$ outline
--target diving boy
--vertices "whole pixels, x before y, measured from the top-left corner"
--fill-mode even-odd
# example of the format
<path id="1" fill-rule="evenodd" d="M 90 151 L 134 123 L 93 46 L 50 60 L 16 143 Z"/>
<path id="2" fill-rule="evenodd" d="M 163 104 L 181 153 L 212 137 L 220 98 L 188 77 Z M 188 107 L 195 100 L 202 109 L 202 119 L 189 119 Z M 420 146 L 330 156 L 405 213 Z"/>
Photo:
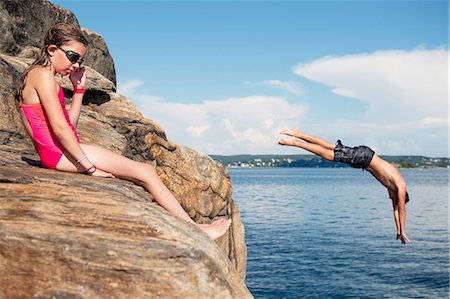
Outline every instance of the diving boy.
<path id="1" fill-rule="evenodd" d="M 280 139 L 278 144 L 288 146 L 295 146 L 304 149 L 330 161 L 346 163 L 355 168 L 361 168 L 369 171 L 388 191 L 389 197 L 393 202 L 394 218 L 397 229 L 397 239 L 406 245 L 410 242 L 405 232 L 406 216 L 406 209 L 405 205 L 409 200 L 405 180 L 398 170 L 388 162 L 380 158 L 373 150 L 366 146 L 350 147 L 343 145 L 339 139 L 335 145 L 328 142 L 321 138 L 304 133 L 295 128 L 294 129 L 281 131 L 280 134 L 282 134 L 294 137 L 289 139 Z"/>

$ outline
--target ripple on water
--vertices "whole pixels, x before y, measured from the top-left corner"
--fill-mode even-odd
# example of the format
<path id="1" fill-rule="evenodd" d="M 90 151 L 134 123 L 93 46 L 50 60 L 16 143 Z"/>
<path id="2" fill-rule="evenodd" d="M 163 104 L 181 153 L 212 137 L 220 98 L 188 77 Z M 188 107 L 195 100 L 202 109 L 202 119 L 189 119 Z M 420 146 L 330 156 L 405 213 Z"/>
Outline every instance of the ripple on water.
<path id="1" fill-rule="evenodd" d="M 448 171 L 412 171 L 405 173 L 411 200 L 408 204 L 407 232 L 412 241 L 411 246 L 403 247 L 396 241 L 391 206 L 385 189 L 369 175 L 353 169 L 271 169 L 246 170 L 230 169 L 233 182 L 233 197 L 237 200 L 245 227 L 248 253 L 247 284 L 255 298 L 447 298 L 449 289 L 448 220 Z"/>

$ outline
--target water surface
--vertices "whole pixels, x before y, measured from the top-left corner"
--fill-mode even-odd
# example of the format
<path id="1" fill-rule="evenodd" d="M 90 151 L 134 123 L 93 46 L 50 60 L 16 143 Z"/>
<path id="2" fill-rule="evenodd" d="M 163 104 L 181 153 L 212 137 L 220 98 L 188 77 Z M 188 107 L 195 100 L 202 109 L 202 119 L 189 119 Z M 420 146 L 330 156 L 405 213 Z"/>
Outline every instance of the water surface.
<path id="1" fill-rule="evenodd" d="M 244 169 L 230 169 L 233 185 L 233 197 L 238 203 L 246 231 L 246 241 L 248 249 L 247 285 L 255 298 L 448 298 L 449 290 L 448 180 L 448 171 L 444 169 L 432 170 L 407 170 L 401 171 L 407 182 L 410 201 L 407 205 L 407 233 L 413 244 L 405 247 L 395 240 L 396 233 L 391 204 L 386 189 L 367 172 L 350 168 L 260 168 Z"/>

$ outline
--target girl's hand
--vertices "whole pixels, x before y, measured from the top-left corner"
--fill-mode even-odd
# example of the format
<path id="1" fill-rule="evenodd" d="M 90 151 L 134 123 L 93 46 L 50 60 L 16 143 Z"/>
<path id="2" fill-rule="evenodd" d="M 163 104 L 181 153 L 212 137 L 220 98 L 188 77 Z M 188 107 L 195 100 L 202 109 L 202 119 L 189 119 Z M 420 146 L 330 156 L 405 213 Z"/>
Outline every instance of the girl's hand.
<path id="1" fill-rule="evenodd" d="M 79 88 L 85 88 L 86 82 L 86 76 L 85 69 L 84 67 L 80 67 L 70 74 L 69 78 L 73 85 L 74 89 Z"/>
<path id="2" fill-rule="evenodd" d="M 91 176 L 107 178 L 114 178 L 116 177 L 112 174 L 101 170 L 97 168 L 96 169 L 93 173 L 90 174 Z"/>

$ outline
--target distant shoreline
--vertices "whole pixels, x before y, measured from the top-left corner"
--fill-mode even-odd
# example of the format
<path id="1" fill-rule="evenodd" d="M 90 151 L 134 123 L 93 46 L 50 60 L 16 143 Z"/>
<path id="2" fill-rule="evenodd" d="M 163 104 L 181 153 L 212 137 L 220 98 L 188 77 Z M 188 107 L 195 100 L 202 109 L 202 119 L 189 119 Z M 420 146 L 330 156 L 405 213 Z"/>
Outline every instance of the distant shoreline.
<path id="1" fill-rule="evenodd" d="M 332 162 L 317 156 L 304 154 L 306 155 L 232 155 L 228 156 L 218 155 L 210 155 L 210 157 L 219 162 L 228 168 L 261 168 L 278 167 L 287 168 L 291 167 L 300 168 L 345 168 L 350 167 L 348 164 Z M 418 156 L 379 156 L 400 169 L 450 169 L 450 158 Z"/>
<path id="2" fill-rule="evenodd" d="M 287 167 L 273 166 L 269 167 L 265 166 L 242 167 L 236 166 L 224 166 L 228 169 L 251 169 L 256 168 L 260 169 L 267 168 L 321 168 L 334 169 L 332 168 L 340 169 L 345 168 L 354 169 L 356 168 L 348 167 Z M 409 167 L 411 168 L 396 167 L 397 169 L 406 170 L 437 170 L 442 169 L 440 170 L 449 169 L 450 171 L 450 166 L 446 167 Z"/>

